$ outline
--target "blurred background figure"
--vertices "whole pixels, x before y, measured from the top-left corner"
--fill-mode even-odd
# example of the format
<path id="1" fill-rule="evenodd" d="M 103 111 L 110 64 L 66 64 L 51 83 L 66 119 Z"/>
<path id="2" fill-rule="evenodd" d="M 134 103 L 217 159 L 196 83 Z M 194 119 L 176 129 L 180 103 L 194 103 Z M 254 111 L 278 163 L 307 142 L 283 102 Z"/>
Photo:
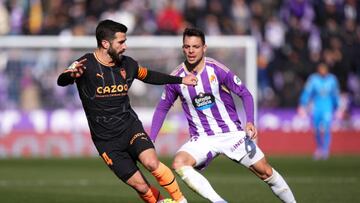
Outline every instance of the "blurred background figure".
<path id="1" fill-rule="evenodd" d="M 317 72 L 310 75 L 309 79 L 307 80 L 306 85 L 301 95 L 300 100 L 300 104 L 298 108 L 298 112 L 301 116 L 305 117 L 307 113 L 307 107 L 311 104 L 312 117 L 315 133 L 316 149 L 314 155 L 314 160 L 323 159 L 327 159 L 329 155 L 331 140 L 331 125 L 334 118 L 334 114 L 339 105 L 340 91 L 338 81 L 335 75 L 329 73 L 329 69 L 327 65 L 321 62 L 317 67 Z"/>

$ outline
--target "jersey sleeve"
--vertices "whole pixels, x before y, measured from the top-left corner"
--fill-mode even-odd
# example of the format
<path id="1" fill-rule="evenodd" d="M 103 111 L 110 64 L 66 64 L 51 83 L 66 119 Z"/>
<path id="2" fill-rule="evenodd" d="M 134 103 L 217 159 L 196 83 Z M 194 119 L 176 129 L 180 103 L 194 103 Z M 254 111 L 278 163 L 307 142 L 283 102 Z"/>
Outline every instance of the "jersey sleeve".
<path id="1" fill-rule="evenodd" d="M 57 84 L 60 86 L 66 86 L 70 84 L 73 84 L 75 80 L 75 79 L 71 77 L 71 73 L 70 71 L 66 71 L 62 73 L 61 73 L 58 78 L 57 80 Z"/>
<path id="2" fill-rule="evenodd" d="M 170 84 L 181 84 L 182 82 L 182 77 L 174 76 L 151 70 L 145 67 L 139 66 L 138 69 L 136 78 L 146 83 L 157 85 Z"/>
<path id="3" fill-rule="evenodd" d="M 242 82 L 241 79 L 232 72 L 230 70 L 226 71 L 222 70 L 218 75 L 220 76 L 220 83 L 229 89 L 238 96 L 240 97 L 243 103 L 243 107 L 245 111 L 247 122 L 255 123 L 254 122 L 254 103 L 253 98 L 250 92 L 247 88 Z"/>
<path id="4" fill-rule="evenodd" d="M 177 98 L 179 96 L 173 86 L 174 85 L 166 85 L 164 91 L 158 104 L 156 108 L 153 116 L 152 121 L 150 136 L 151 140 L 155 141 L 158 134 L 162 126 L 168 112 Z"/>

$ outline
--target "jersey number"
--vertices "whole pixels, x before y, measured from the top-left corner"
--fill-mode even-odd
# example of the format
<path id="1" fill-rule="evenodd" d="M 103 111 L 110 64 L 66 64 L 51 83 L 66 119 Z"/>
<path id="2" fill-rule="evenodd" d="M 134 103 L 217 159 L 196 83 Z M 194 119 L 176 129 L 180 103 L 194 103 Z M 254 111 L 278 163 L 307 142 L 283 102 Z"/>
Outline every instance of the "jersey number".
<path id="1" fill-rule="evenodd" d="M 101 155 L 104 160 L 106 164 L 110 166 L 111 165 L 113 165 L 112 159 L 108 157 L 108 156 L 105 151 L 104 153 L 101 154 L 103 155 Z"/>

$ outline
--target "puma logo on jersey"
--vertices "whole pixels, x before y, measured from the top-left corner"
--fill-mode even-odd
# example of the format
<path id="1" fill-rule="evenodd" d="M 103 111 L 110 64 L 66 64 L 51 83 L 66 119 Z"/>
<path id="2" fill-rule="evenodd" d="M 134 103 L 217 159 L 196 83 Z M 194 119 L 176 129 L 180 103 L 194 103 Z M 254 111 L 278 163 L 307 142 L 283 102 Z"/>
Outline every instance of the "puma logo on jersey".
<path id="1" fill-rule="evenodd" d="M 104 79 L 103 73 L 99 74 L 100 73 L 96 73 L 96 77 L 100 77 L 100 78 Z"/>

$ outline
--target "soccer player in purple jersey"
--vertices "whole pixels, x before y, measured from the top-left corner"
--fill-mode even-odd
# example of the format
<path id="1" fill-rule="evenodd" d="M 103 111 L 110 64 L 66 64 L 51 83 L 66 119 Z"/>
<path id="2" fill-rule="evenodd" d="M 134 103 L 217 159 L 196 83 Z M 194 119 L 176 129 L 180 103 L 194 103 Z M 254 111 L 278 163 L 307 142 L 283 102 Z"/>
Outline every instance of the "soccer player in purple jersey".
<path id="1" fill-rule="evenodd" d="M 263 153 L 253 140 L 257 135 L 257 131 L 254 125 L 254 107 L 252 95 L 238 77 L 231 72 L 227 67 L 215 60 L 205 56 L 206 48 L 204 33 L 200 30 L 193 28 L 186 28 L 183 34 L 183 51 L 186 59 L 184 63 L 180 64 L 172 74 L 181 77 L 191 73 L 195 74 L 199 83 L 195 86 L 187 86 L 175 84 L 170 84 L 166 85 L 161 99 L 156 108 L 153 119 L 151 129 L 150 137 L 154 142 L 165 119 L 167 113 L 177 98 L 180 97 L 182 106 L 189 124 L 190 138 L 178 151 L 175 156 L 172 166 L 177 173 L 189 187 L 202 196 L 212 202 L 227 202 L 216 193 L 206 178 L 195 169 L 202 169 L 206 167 L 212 159 L 221 154 L 238 163 L 243 165 L 268 184 L 275 195 L 284 202 L 296 202 L 293 193 L 281 175 L 271 167 L 265 158 Z M 245 125 L 245 129 L 242 128 L 231 93 L 231 91 L 242 99 L 247 121 Z"/>

